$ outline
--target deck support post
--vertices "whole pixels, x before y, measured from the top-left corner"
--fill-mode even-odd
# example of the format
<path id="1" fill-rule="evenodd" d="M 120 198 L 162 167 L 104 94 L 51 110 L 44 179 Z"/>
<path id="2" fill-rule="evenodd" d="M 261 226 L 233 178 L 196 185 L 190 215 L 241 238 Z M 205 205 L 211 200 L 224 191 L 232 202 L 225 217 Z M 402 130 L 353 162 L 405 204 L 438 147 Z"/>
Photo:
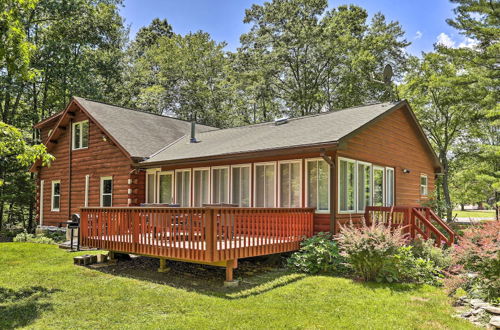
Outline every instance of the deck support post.
<path id="1" fill-rule="evenodd" d="M 158 272 L 168 272 L 170 270 L 167 266 L 167 262 L 166 259 L 162 258 L 159 259 L 160 263 L 160 267 L 158 268 Z"/>
<path id="2" fill-rule="evenodd" d="M 238 281 L 233 279 L 233 269 L 236 268 L 237 268 L 237 259 L 232 259 L 234 260 L 227 260 L 226 263 L 226 279 L 224 283 L 224 286 L 229 287 L 233 287 L 238 286 Z"/>

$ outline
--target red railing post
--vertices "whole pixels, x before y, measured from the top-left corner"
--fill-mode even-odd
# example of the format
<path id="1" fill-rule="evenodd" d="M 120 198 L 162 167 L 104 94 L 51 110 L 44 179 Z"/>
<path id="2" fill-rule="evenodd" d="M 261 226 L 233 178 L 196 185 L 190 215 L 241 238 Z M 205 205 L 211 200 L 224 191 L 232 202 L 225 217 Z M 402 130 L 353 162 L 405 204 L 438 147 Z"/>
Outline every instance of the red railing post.
<path id="1" fill-rule="evenodd" d="M 206 258 L 205 256 L 206 261 L 216 261 L 216 229 L 215 231 L 216 225 L 216 211 L 212 208 L 207 208 L 205 214 L 205 224 L 206 228 L 205 231 L 206 235 L 205 239 L 206 249 Z"/>

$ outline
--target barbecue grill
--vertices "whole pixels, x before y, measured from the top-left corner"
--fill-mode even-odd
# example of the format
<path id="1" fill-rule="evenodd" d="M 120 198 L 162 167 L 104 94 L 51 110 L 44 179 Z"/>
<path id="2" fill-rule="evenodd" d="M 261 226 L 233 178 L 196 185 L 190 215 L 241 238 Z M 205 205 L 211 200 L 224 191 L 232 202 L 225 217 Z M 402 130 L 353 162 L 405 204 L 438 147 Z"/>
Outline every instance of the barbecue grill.
<path id="1" fill-rule="evenodd" d="M 67 230 L 68 228 L 71 232 L 70 233 L 71 238 L 70 239 L 70 248 L 72 252 L 73 250 L 74 230 L 77 229 L 78 231 L 77 243 L 76 247 L 76 251 L 80 251 L 80 233 L 79 229 L 80 225 L 80 215 L 75 213 L 74 215 L 73 213 L 70 220 L 66 222 L 67 226 Z"/>

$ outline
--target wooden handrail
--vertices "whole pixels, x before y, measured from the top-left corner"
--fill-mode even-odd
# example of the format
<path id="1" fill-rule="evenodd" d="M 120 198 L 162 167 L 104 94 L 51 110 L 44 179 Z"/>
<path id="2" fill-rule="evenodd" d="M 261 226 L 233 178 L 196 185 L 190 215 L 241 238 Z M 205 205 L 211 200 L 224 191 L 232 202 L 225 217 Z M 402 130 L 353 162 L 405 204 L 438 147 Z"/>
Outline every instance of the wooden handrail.
<path id="1" fill-rule="evenodd" d="M 437 245 L 440 245 L 441 243 L 440 241 L 442 240 L 450 244 L 446 236 L 429 221 L 425 216 L 421 214 L 417 207 L 412 209 L 412 214 L 414 214 L 418 219 L 424 223 L 427 230 L 431 231 L 436 235 L 437 239 Z M 429 239 L 428 234 L 424 234 L 426 235 L 423 235 L 425 239 Z M 419 227 L 415 225 L 417 224 L 412 224 L 417 228 Z"/>

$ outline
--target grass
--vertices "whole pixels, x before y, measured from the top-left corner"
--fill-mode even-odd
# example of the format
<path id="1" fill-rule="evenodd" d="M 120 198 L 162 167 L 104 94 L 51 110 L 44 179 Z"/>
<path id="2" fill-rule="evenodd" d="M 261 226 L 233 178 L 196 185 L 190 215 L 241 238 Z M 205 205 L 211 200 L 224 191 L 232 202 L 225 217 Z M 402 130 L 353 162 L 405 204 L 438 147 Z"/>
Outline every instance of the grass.
<path id="1" fill-rule="evenodd" d="M 240 288 L 226 289 L 222 287 L 222 275 L 218 280 L 218 286 L 205 285 L 202 275 L 189 276 L 170 272 L 160 274 L 151 269 L 140 277 L 111 266 L 95 269 L 73 265 L 71 258 L 77 254 L 59 250 L 56 246 L 30 243 L 0 243 L 0 328 L 26 327 L 31 328 L 170 328 L 174 329 L 187 328 L 238 328 L 255 329 L 270 328 L 425 329 L 473 329 L 472 325 L 462 320 L 452 317 L 453 310 L 443 290 L 429 286 L 369 284 L 358 283 L 348 279 L 326 276 L 306 276 L 277 269 L 248 275 L 240 271 L 239 276 L 243 276 L 244 285 Z M 171 277 L 177 277 L 174 285 Z M 127 261 L 118 264 L 127 265 Z"/>
<path id="2" fill-rule="evenodd" d="M 453 213 L 453 217 L 457 216 L 459 218 L 485 218 L 494 219 L 495 217 L 495 210 L 468 210 L 462 211 L 458 210 L 454 210 Z"/>

